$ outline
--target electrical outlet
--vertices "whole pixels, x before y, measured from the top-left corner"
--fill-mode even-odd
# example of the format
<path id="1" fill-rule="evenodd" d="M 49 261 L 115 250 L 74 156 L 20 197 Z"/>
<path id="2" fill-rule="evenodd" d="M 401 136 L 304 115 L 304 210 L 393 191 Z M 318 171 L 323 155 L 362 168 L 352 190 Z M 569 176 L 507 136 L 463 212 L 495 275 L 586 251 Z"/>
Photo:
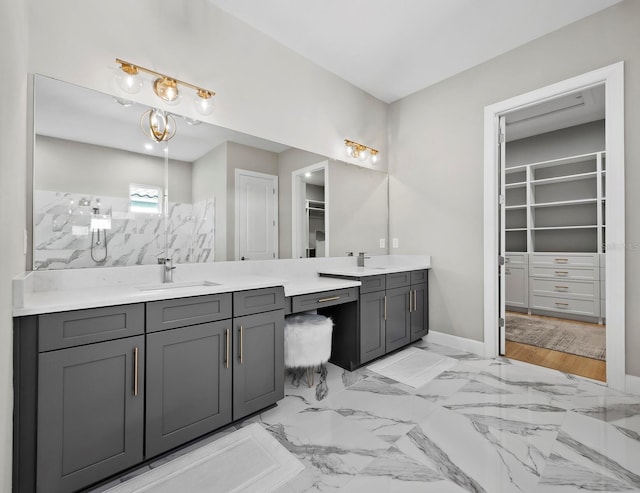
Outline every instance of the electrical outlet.
<path id="1" fill-rule="evenodd" d="M 392 248 L 399 248 L 399 239 L 397 238 L 393 238 L 392 241 Z"/>
<path id="2" fill-rule="evenodd" d="M 382 248 L 386 248 L 386 242 L 385 238 L 380 238 L 379 243 L 379 248 L 384 249 Z"/>

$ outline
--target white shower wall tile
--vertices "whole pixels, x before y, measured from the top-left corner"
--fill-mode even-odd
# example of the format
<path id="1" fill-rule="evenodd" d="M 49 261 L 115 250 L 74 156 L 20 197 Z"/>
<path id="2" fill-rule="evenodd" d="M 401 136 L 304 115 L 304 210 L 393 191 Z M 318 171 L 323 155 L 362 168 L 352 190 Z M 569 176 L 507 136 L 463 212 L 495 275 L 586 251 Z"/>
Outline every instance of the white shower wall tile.
<path id="1" fill-rule="evenodd" d="M 95 197 L 89 194 L 36 190 L 34 194 L 34 264 L 36 270 L 86 268 L 101 266 L 126 266 L 148 264 L 157 264 L 157 258 L 165 255 L 165 220 L 162 214 L 130 213 L 128 199 L 113 197 Z M 192 204 L 170 202 L 167 216 L 166 231 L 168 254 L 177 263 L 200 262 L 212 262 L 214 258 L 214 198 L 208 198 Z M 89 229 L 93 207 L 99 207 L 101 213 L 112 216 L 111 229 L 107 231 L 107 254 L 103 261 L 104 249 L 94 247 L 94 260 L 91 255 L 91 243 L 97 241 L 96 234 L 92 235 Z M 80 235 L 76 233 L 84 230 L 86 234 Z"/>

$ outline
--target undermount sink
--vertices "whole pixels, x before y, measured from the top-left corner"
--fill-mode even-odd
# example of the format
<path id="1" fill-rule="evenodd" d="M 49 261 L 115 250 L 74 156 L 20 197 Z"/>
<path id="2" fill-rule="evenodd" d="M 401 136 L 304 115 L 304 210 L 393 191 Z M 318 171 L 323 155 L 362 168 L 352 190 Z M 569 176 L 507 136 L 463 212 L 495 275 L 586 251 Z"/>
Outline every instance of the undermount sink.
<path id="1" fill-rule="evenodd" d="M 206 280 L 199 280 L 197 281 L 173 282 L 162 283 L 160 284 L 153 284 L 136 286 L 136 289 L 143 291 L 151 291 L 168 290 L 189 288 L 198 287 L 203 287 L 218 286 L 221 284 Z"/>

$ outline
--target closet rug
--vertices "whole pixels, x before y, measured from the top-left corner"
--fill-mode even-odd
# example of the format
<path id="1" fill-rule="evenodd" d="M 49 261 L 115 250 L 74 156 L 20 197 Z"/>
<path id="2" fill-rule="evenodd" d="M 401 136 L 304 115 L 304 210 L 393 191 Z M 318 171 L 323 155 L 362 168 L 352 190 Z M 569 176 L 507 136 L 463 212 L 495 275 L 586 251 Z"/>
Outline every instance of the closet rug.
<path id="1" fill-rule="evenodd" d="M 541 316 L 529 316 L 525 314 L 510 312 L 506 314 L 506 340 L 568 353 L 604 361 L 606 356 L 605 325 L 592 324 Z"/>

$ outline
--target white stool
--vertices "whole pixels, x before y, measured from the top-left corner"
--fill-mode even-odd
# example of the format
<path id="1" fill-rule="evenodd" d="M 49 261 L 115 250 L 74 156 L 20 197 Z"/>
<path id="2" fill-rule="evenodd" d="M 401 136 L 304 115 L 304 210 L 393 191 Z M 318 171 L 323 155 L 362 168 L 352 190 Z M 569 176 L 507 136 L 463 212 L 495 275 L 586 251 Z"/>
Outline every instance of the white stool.
<path id="1" fill-rule="evenodd" d="M 284 356 L 286 368 L 305 368 L 308 387 L 313 386 L 313 376 L 315 367 L 323 365 L 329 360 L 331 352 L 332 322 L 330 318 L 321 315 L 305 313 L 286 317 L 284 332 Z"/>

